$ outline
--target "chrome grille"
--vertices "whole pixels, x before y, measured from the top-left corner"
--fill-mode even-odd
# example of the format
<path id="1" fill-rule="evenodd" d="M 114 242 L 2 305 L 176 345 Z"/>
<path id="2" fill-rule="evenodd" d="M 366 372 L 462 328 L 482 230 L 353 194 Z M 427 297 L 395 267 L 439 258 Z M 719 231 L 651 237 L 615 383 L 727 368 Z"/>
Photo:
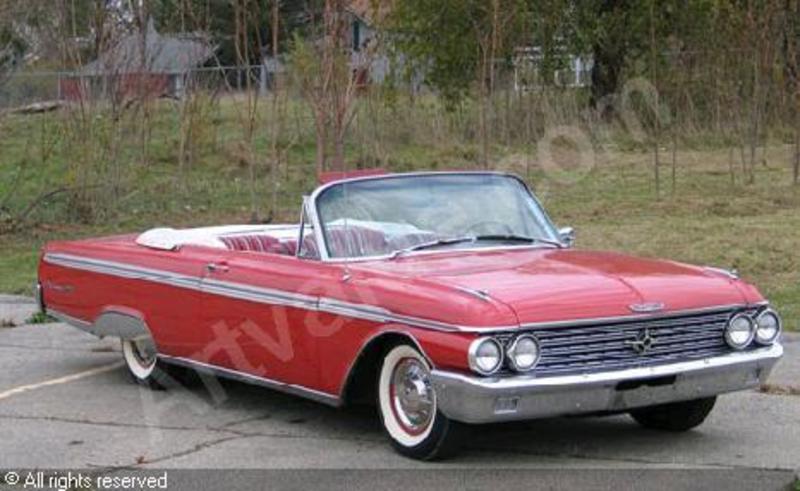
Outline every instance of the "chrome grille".
<path id="1" fill-rule="evenodd" d="M 732 351 L 724 341 L 723 333 L 729 319 L 740 310 L 729 309 L 715 312 L 642 320 L 620 321 L 575 327 L 554 327 L 524 330 L 535 335 L 540 342 L 542 357 L 534 373 L 540 375 L 579 373 L 631 368 L 717 356 Z M 646 330 L 654 341 L 652 347 L 642 354 L 638 352 L 630 345 Z M 504 340 L 509 343 L 513 337 L 509 336 Z"/>

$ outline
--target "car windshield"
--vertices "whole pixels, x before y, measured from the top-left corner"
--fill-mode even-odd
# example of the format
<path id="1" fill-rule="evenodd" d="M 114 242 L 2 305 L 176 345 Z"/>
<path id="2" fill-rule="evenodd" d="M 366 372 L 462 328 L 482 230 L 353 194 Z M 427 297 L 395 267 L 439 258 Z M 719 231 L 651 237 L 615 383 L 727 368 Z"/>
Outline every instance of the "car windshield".
<path id="1" fill-rule="evenodd" d="M 340 182 L 322 190 L 314 200 L 329 258 L 357 258 L 392 255 L 397 256 L 405 252 L 424 249 L 451 249 L 457 247 L 485 247 L 536 244 L 557 244 L 557 235 L 552 224 L 536 200 L 520 180 L 512 176 L 499 174 L 462 173 L 458 174 L 430 174 L 383 177 Z"/>

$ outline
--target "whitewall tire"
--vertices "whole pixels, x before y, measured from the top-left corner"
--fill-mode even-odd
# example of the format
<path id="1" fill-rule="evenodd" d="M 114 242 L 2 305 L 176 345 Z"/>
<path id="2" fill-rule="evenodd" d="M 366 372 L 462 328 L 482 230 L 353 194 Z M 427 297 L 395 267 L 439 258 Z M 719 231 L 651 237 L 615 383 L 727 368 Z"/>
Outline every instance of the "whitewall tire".
<path id="1" fill-rule="evenodd" d="M 132 339 L 122 339 L 122 354 L 128 371 L 133 379 L 139 384 L 153 388 L 162 388 L 162 385 L 156 380 L 160 372 L 157 353 L 153 341 L 149 338 L 140 337 Z"/>
<path id="2" fill-rule="evenodd" d="M 391 348 L 384 354 L 378 378 L 377 402 L 383 426 L 394 448 L 401 454 L 416 459 L 429 460 L 443 457 L 453 452 L 457 446 L 458 425 L 438 411 L 436 395 L 430 380 L 430 365 L 417 349 L 407 344 L 400 344 Z"/>

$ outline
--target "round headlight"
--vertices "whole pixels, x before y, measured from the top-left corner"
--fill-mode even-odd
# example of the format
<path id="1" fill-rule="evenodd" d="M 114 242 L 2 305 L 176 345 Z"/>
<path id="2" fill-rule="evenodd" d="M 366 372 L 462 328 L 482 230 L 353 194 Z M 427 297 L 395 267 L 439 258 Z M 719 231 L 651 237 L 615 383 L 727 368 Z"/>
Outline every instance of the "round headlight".
<path id="1" fill-rule="evenodd" d="M 781 320 L 777 313 L 770 309 L 767 309 L 758 316 L 756 320 L 756 324 L 755 341 L 760 344 L 765 345 L 769 345 L 774 343 L 780 335 L 782 327 Z"/>
<path id="2" fill-rule="evenodd" d="M 755 322 L 748 316 L 744 314 L 739 314 L 732 318 L 725 331 L 725 339 L 728 345 L 735 349 L 740 350 L 746 348 L 752 341 L 756 330 Z"/>
<path id="3" fill-rule="evenodd" d="M 492 338 L 485 337 L 477 339 L 470 344 L 469 353 L 469 364 L 471 369 L 483 375 L 488 375 L 493 373 L 498 370 L 502 363 L 503 359 L 503 352 L 499 343 Z"/>
<path id="4" fill-rule="evenodd" d="M 523 335 L 516 338 L 507 352 L 509 362 L 513 369 L 520 372 L 524 372 L 532 370 L 538 363 L 540 355 L 540 349 L 538 341 L 532 335 Z"/>

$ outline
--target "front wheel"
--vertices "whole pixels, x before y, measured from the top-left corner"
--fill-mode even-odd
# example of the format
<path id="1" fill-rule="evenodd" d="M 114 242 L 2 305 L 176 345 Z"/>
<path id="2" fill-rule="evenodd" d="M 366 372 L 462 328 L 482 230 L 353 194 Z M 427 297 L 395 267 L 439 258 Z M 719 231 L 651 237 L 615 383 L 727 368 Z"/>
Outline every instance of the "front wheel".
<path id="1" fill-rule="evenodd" d="M 452 454 L 458 447 L 459 435 L 463 430 L 458 423 L 454 422 L 438 411 L 435 391 L 430 380 L 430 366 L 423 356 L 411 345 L 401 344 L 389 349 L 384 356 L 378 380 L 377 401 L 383 426 L 394 448 L 401 454 L 414 459 L 431 460 L 445 457 Z"/>
<path id="2" fill-rule="evenodd" d="M 705 398 L 641 408 L 630 411 L 631 418 L 644 427 L 658 430 L 674 432 L 684 432 L 696 427 L 703 423 L 714 407 L 716 400 L 716 396 Z"/>

